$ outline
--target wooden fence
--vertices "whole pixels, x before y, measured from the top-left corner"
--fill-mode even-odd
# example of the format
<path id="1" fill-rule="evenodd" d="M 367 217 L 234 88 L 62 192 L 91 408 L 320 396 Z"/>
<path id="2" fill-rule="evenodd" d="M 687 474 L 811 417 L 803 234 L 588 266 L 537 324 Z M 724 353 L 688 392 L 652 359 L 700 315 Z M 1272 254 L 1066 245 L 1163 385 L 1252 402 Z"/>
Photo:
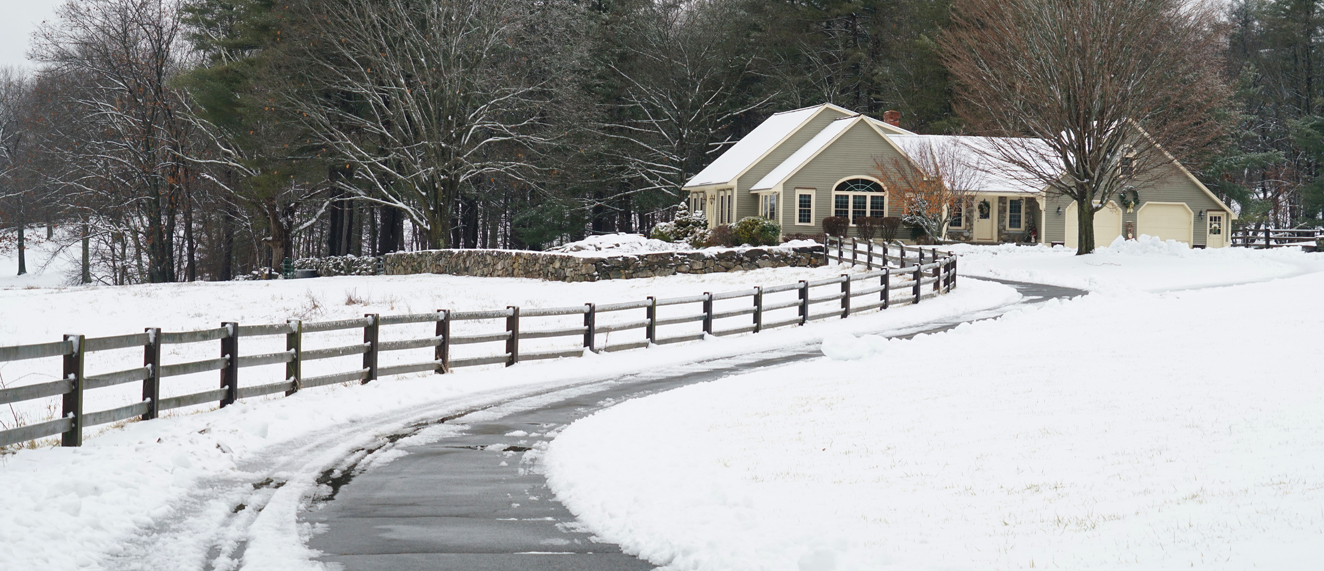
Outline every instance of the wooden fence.
<path id="1" fill-rule="evenodd" d="M 1318 245 L 1320 238 L 1324 236 L 1324 230 L 1316 229 L 1277 229 L 1265 227 L 1261 229 L 1245 228 L 1235 231 L 1231 236 L 1233 246 L 1264 249 L 1281 247 L 1300 246 L 1314 247 Z"/>
<path id="2" fill-rule="evenodd" d="M 56 342 L 0 347 L 0 362 L 59 357 L 64 362 L 61 380 L 0 389 L 0 405 L 56 397 L 62 398 L 60 418 L 0 431 L 0 447 L 61 435 L 62 446 L 81 446 L 85 428 L 136 418 L 150 420 L 167 410 L 212 403 L 225 407 L 238 400 L 346 382 L 367 383 L 382 377 L 428 371 L 443 375 L 456 368 L 582 356 L 585 351 L 619 351 L 702 339 L 707 335 L 753 334 L 768 329 L 802 325 L 822 318 L 845 318 L 856 312 L 915 304 L 956 287 L 957 258 L 939 251 L 830 239 L 823 252 L 826 260 L 865 265 L 871 271 L 818 280 L 693 296 L 555 308 L 510 308 L 487 311 L 440 310 L 425 314 L 387 315 L 370 314 L 358 319 L 312 322 L 293 320 L 279 324 L 250 325 L 228 322 L 215 329 L 168 333 L 154 327 L 140 333 L 94 338 L 71 334 Z M 90 375 L 84 370 L 88 353 L 137 348 L 143 348 L 143 367 Z M 140 382 L 143 396 L 138 403 L 87 413 L 84 404 L 87 391 Z M 218 371 L 220 388 L 161 399 L 163 382 L 175 376 Z M 216 342 L 220 350 L 217 358 L 171 364 L 162 363 L 162 346 Z M 316 349 L 305 347 L 306 334 L 342 330 L 363 330 L 362 343 Z M 362 354 L 361 368 L 332 374 L 303 376 L 305 362 Z M 434 336 L 396 341 L 380 341 L 383 326 L 435 323 Z M 285 381 L 241 387 L 240 370 L 262 366 L 283 366 Z M 573 350 L 521 352 L 522 340 L 571 337 L 582 341 L 582 347 Z M 286 351 L 248 355 L 241 354 L 241 340 L 284 336 Z M 378 366 L 381 353 L 430 349 L 429 359 L 402 365 Z M 504 323 L 504 328 L 481 334 L 451 335 L 451 324 L 464 321 Z M 478 344 L 503 346 L 501 353 L 452 359 L 453 347 Z M 599 334 L 643 329 L 644 341 L 598 345 Z M 539 317 L 582 316 L 582 326 L 554 328 L 530 327 Z M 701 329 L 685 335 L 660 337 L 658 327 L 696 322 Z M 698 312 L 659 319 L 658 307 L 694 305 Z M 636 319 L 599 326 L 599 315 L 637 311 Z M 715 301 L 749 299 L 746 307 L 715 312 Z M 767 322 L 764 313 L 795 308 L 795 318 Z M 831 311 L 813 314 L 811 307 L 833 303 Z M 718 328 L 738 318 L 745 323 Z"/>

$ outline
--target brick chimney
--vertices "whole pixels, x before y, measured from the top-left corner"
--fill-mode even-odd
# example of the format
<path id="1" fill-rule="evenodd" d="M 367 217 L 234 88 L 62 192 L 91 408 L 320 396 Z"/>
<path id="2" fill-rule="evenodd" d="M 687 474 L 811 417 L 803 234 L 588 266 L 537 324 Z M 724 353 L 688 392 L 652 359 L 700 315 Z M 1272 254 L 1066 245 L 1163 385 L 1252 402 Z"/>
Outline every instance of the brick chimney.
<path id="1" fill-rule="evenodd" d="M 896 127 L 900 127 L 901 112 L 894 110 L 889 110 L 884 112 L 883 117 L 883 121 L 886 123 Z"/>

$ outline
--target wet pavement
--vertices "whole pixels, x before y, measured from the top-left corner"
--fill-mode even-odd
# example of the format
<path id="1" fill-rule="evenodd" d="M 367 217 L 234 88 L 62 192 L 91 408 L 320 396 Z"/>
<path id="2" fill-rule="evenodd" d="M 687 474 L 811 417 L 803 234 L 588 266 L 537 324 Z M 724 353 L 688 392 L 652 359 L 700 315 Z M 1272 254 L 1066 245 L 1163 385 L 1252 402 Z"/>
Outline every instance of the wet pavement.
<path id="1" fill-rule="evenodd" d="M 303 515 L 303 520 L 318 529 L 308 546 L 323 553 L 321 561 L 348 571 L 469 570 L 473 571 L 538 570 L 653 570 L 653 565 L 624 553 L 614 544 L 597 542 L 553 496 L 535 465 L 540 451 L 560 429 L 581 418 L 619 402 L 732 375 L 822 357 L 817 343 L 742 356 L 710 360 L 510 401 L 495 406 L 411 427 L 396 437 L 421 434 L 440 425 L 463 425 L 459 433 L 425 444 L 405 447 L 407 454 L 366 470 L 360 464 L 374 462 L 374 456 L 393 454 L 391 449 L 367 450 L 321 478 L 327 494 Z M 1020 305 L 1085 294 L 1080 290 L 990 279 L 1012 286 L 1026 296 Z M 1010 307 L 949 322 L 935 323 L 890 336 L 904 338 L 949 329 L 965 322 L 996 317 Z"/>

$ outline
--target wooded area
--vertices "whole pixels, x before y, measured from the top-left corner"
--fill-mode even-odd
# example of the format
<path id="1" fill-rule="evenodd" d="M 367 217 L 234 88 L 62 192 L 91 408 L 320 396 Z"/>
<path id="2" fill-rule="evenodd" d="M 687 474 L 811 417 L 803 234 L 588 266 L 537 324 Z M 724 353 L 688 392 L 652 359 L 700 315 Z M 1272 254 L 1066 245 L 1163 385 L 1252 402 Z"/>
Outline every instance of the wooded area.
<path id="1" fill-rule="evenodd" d="M 126 283 L 232 279 L 298 257 L 380 253 L 430 247 L 538 249 L 602 232 L 645 232 L 674 213 L 682 183 L 772 113 L 828 101 L 869 115 L 899 109 L 903 127 L 919 133 L 958 133 L 986 128 L 959 117 L 938 40 L 953 21 L 951 0 L 464 0 L 72 0 L 33 35 L 30 53 L 35 69 L 0 72 L 0 228 L 17 230 L 0 239 L 24 239 L 21 229 L 56 225 L 87 243 L 83 282 Z M 1240 208 L 1243 222 L 1283 227 L 1319 221 L 1324 204 L 1324 111 L 1315 42 L 1324 30 L 1324 6 L 1313 0 L 1237 0 L 1217 17 L 1212 45 L 1236 94 L 1219 116 L 1230 135 L 1204 147 L 1196 161 L 1181 157 L 1215 191 Z"/>

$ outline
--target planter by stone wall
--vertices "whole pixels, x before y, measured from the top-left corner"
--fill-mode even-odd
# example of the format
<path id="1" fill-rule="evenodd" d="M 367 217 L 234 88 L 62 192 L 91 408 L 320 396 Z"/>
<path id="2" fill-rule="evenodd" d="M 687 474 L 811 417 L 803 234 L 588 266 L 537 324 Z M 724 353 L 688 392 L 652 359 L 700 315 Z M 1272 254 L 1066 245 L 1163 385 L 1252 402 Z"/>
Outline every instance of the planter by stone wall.
<path id="1" fill-rule="evenodd" d="M 483 277 L 516 277 L 571 282 L 640 278 L 684 274 L 701 274 L 749 270 L 768 267 L 816 267 L 824 264 L 822 246 L 802 247 L 753 248 L 710 251 L 649 253 L 606 257 L 588 257 L 544 252 L 489 250 L 436 250 L 387 254 L 385 262 L 385 274 L 392 275 L 431 273 Z"/>

